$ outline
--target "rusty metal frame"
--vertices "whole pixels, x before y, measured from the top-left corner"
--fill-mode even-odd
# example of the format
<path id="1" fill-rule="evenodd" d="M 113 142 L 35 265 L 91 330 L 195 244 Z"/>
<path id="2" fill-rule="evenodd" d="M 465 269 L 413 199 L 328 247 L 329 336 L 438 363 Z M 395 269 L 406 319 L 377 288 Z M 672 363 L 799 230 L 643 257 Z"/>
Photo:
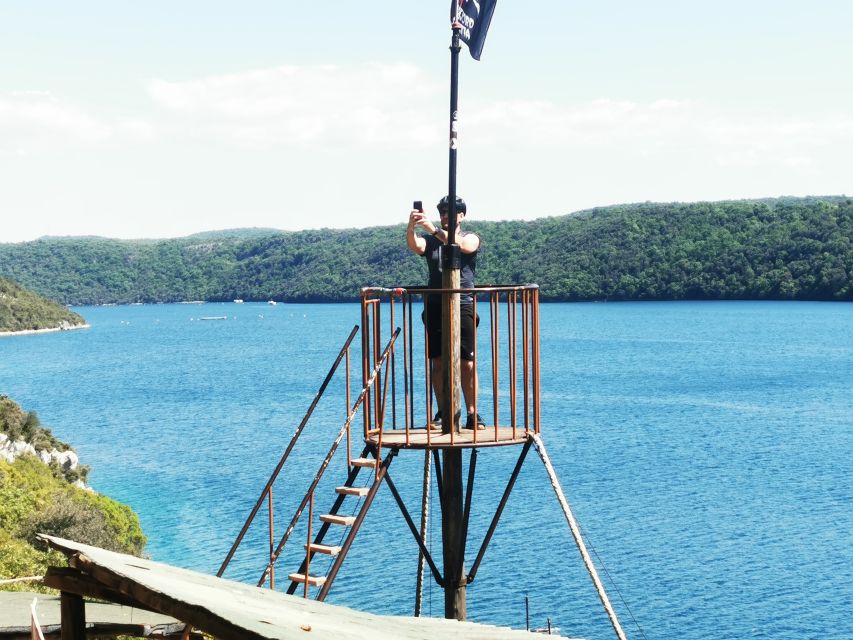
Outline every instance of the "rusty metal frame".
<path id="1" fill-rule="evenodd" d="M 396 364 L 395 351 L 396 347 L 392 346 L 390 361 L 391 391 L 391 415 L 392 429 L 397 429 L 396 395 Z M 396 303 L 393 294 L 390 300 L 389 329 L 392 334 L 395 327 L 395 317 Z"/>
<path id="2" fill-rule="evenodd" d="M 377 300 L 375 306 L 373 317 L 373 332 L 374 336 L 373 343 L 373 360 L 372 365 L 376 365 L 380 357 L 379 353 L 381 337 L 381 301 Z M 381 369 L 377 374 L 376 379 L 376 383 L 373 388 L 373 392 L 375 397 L 374 410 L 374 424 L 381 429 L 381 424 L 380 389 L 382 385 Z"/>
<path id="3" fill-rule="evenodd" d="M 437 484 L 437 489 L 440 502 L 443 504 L 443 485 L 442 474 L 441 461 L 438 449 L 433 449 L 434 464 L 436 469 L 435 475 Z"/>
<path id="4" fill-rule="evenodd" d="M 533 347 L 533 356 L 534 362 L 533 371 L 534 387 L 536 391 L 534 399 L 534 425 L 536 434 L 540 433 L 541 406 L 540 381 L 541 383 L 540 370 L 541 361 L 540 359 L 539 306 L 539 291 L 537 287 L 533 292 L 533 330 L 534 334 Z"/>
<path id="5" fill-rule="evenodd" d="M 402 306 L 403 352 L 403 375 L 404 397 L 404 422 L 406 445 L 409 445 L 411 408 L 410 395 L 410 376 L 413 374 L 409 365 L 411 332 L 410 307 L 405 298 L 401 300 Z"/>
<path id="6" fill-rule="evenodd" d="M 516 311 L 516 291 L 507 292 L 508 350 L 510 396 L 510 412 L 511 416 L 510 421 L 513 432 L 513 438 L 516 438 L 517 416 L 517 334 Z"/>
<path id="7" fill-rule="evenodd" d="M 369 314 L 369 301 L 362 297 L 361 306 L 361 323 L 363 328 L 362 335 L 362 348 L 361 352 L 362 378 L 363 383 L 368 379 L 370 367 L 369 366 L 370 334 L 367 330 Z M 365 398 L 363 416 L 363 430 L 366 437 L 369 428 L 370 418 L 370 409 L 371 405 L 369 396 Z"/>
<path id="8" fill-rule="evenodd" d="M 468 575 L 467 580 L 469 585 L 475 578 L 480 564 L 507 502 L 533 441 L 530 437 L 525 443 L 521 453 L 506 487 L 503 495 L 491 522 L 483 541 L 475 561 Z"/>
<path id="9" fill-rule="evenodd" d="M 468 476 L 463 514 L 462 535 L 462 554 L 464 558 L 465 547 L 467 542 L 468 530 L 474 485 L 474 481 L 478 452 L 477 448 L 473 448 L 469 459 Z"/>
<path id="10" fill-rule="evenodd" d="M 491 338 L 490 342 L 492 359 L 491 361 L 492 369 L 492 387 L 493 399 L 499 397 L 499 326 L 499 299 L 500 295 L 497 291 L 490 294 L 490 322 Z M 495 433 L 495 441 L 498 437 L 499 411 L 499 402 L 493 401 L 493 418 Z"/>
<path id="11" fill-rule="evenodd" d="M 272 562 L 274 549 L 274 520 L 273 497 L 273 487 L 270 485 L 268 498 L 269 516 L 269 553 L 270 569 L 269 573 L 270 589 L 275 589 L 275 568 Z"/>
<path id="12" fill-rule="evenodd" d="M 482 296 L 487 294 L 490 317 L 490 347 L 492 383 L 492 412 L 493 432 L 476 430 L 472 437 L 473 445 L 499 442 L 501 404 L 508 409 L 508 424 L 512 429 L 512 439 L 520 441 L 532 432 L 540 433 L 539 342 L 539 290 L 537 285 L 497 285 L 479 286 L 469 289 L 454 289 L 448 292 L 472 294 L 474 313 L 478 312 Z M 404 347 L 400 350 L 404 359 L 405 446 L 412 446 L 410 430 L 415 428 L 416 401 L 415 374 L 413 364 L 414 346 L 414 299 L 449 293 L 444 290 L 425 287 L 389 288 L 367 287 L 362 289 L 363 342 L 366 354 L 374 351 L 381 332 L 379 306 L 390 302 L 392 324 L 397 319 L 396 302 L 401 300 L 403 308 Z M 428 333 L 429 318 L 425 316 L 423 334 L 424 386 L 423 391 L 427 425 L 431 422 L 435 407 L 433 403 Z M 397 414 L 396 355 L 392 353 L 391 376 L 391 407 L 393 428 L 398 429 Z M 382 390 L 378 384 L 371 399 L 372 410 L 369 414 L 377 423 L 382 422 L 380 415 L 382 408 L 379 400 Z M 508 378 L 501 390 L 501 341 L 506 343 L 506 353 L 503 358 Z M 480 375 L 476 375 L 474 405 L 477 412 L 481 410 L 479 387 Z M 426 447 L 432 449 L 434 433 L 425 426 Z M 478 357 L 478 328 L 475 322 L 475 349 Z M 450 446 L 456 445 L 455 428 L 450 433 Z"/>
<path id="13" fill-rule="evenodd" d="M 385 480 L 394 497 L 409 528 L 418 545 L 420 550 L 430 567 L 433 576 L 439 587 L 444 588 L 444 579 L 437 567 L 432 557 L 422 539 L 406 507 L 404 502 L 390 476 L 386 471 Z"/>
<path id="14" fill-rule="evenodd" d="M 477 359 L 477 330 L 478 326 L 477 303 L 477 295 L 475 291 L 472 295 L 473 313 L 474 318 L 473 325 L 473 345 L 474 351 L 473 360 L 474 364 L 472 373 L 474 416 L 473 442 L 476 446 L 478 431 L 479 431 L 476 416 L 478 416 L 478 401 L 479 389 L 476 363 Z M 460 359 L 460 367 L 463 366 Z"/>
<path id="15" fill-rule="evenodd" d="M 269 500 L 271 515 L 272 513 L 272 487 L 291 452 L 319 402 L 345 354 L 347 355 L 347 364 L 349 350 L 351 343 L 359 329 L 358 325 L 354 326 L 339 353 L 303 418 L 296 430 L 255 504 L 217 573 L 217 577 L 221 577 L 230 562 L 257 514 L 265 498 Z M 270 520 L 272 528 L 272 515 Z M 271 540 L 273 535 L 271 530 Z"/>
<path id="16" fill-rule="evenodd" d="M 400 333 L 399 328 L 391 337 L 383 352 L 378 364 L 374 367 L 372 375 L 358 396 L 344 424 L 333 442 L 329 451 L 320 466 L 306 494 L 291 521 L 290 525 L 281 538 L 273 556 L 264 571 L 257 585 L 260 586 L 265 582 L 287 541 L 292 533 L 308 502 L 309 496 L 315 489 L 324 474 L 344 435 L 350 432 L 349 427 L 359 408 L 369 395 L 370 391 L 378 376 L 383 362 L 387 360 L 390 350 Z"/>
<path id="17" fill-rule="evenodd" d="M 307 550 L 300 572 L 306 576 L 315 552 L 313 546 L 320 543 L 330 530 L 329 522 L 313 529 L 314 492 L 345 434 L 347 438 L 347 486 L 352 486 L 362 467 L 353 467 L 351 424 L 360 408 L 363 412 L 363 428 L 366 444 L 361 457 L 372 454 L 376 461 L 371 486 L 339 553 L 332 563 L 317 598 L 324 600 L 384 479 L 386 481 L 438 584 L 442 587 L 445 581 L 419 534 L 400 494 L 388 473 L 388 467 L 399 451 L 399 444 L 383 444 L 386 420 L 394 431 L 400 428 L 397 412 L 399 404 L 404 410 L 405 446 L 410 446 L 410 431 L 415 427 L 414 298 L 455 293 L 470 293 L 475 317 L 474 336 L 475 362 L 478 355 L 477 314 L 479 297 L 488 295 L 492 384 L 493 440 L 487 430 L 480 435 L 475 427 L 462 517 L 463 538 L 467 543 L 479 447 L 499 442 L 501 404 L 508 410 L 513 442 L 523 443 L 523 447 L 467 578 L 469 583 L 474 580 L 532 443 L 540 432 L 540 367 L 539 290 L 537 285 L 495 285 L 470 289 L 438 290 L 420 287 L 390 289 L 362 288 L 361 303 L 362 389 L 352 404 L 350 383 L 350 349 L 359 326 L 354 327 L 216 576 L 222 575 L 265 500 L 269 508 L 269 561 L 257 586 L 268 580 L 270 588 L 275 588 L 275 565 L 307 505 L 309 510 Z M 346 419 L 282 538 L 274 545 L 275 516 L 273 506 L 273 486 L 297 440 L 344 357 L 346 361 Z M 438 452 L 447 442 L 436 446 L 429 424 L 433 416 L 432 387 L 428 332 L 428 313 L 423 321 L 425 404 L 427 413 L 426 442 L 434 457 L 439 501 L 443 499 L 441 460 Z M 480 410 L 479 378 L 475 365 L 473 406 L 476 413 Z M 471 446 L 453 438 L 459 425 L 452 425 L 449 434 L 450 446 Z M 382 349 L 383 325 L 389 323 L 393 335 Z M 336 515 L 344 503 L 345 495 L 340 493 L 335 500 L 331 512 Z M 397 377 L 402 370 L 404 402 L 399 402 Z M 398 316 L 396 302 L 402 303 L 402 328 L 393 328 Z M 287 593 L 294 593 L 299 583 L 292 580 Z M 403 356 L 403 366 L 396 366 L 397 350 Z M 402 332 L 403 346 L 399 350 L 395 343 Z M 390 311 L 383 313 L 382 305 L 390 302 Z M 502 366 L 507 376 L 501 389 Z M 502 341 L 507 350 L 502 362 Z M 389 451 L 383 460 L 383 446 Z M 307 579 L 303 590 L 307 596 Z"/>
<path id="18" fill-rule="evenodd" d="M 307 599 L 309 592 L 309 584 L 308 577 L 310 574 L 310 562 L 313 556 L 312 539 L 312 525 L 314 506 L 314 491 L 311 490 L 309 502 L 309 511 L 307 531 L 306 554 L 304 575 L 305 579 L 304 584 L 304 590 L 303 597 Z"/>

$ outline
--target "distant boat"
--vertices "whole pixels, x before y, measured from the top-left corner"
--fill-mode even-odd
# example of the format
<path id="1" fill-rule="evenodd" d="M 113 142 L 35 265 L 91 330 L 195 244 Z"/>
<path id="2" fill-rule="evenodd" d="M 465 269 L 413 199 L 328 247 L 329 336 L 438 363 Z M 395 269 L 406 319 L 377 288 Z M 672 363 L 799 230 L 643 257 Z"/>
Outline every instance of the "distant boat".
<path id="1" fill-rule="evenodd" d="M 243 304 L 244 302 L 244 300 L 242 299 L 235 299 L 232 301 L 236 304 Z"/>
<path id="2" fill-rule="evenodd" d="M 273 300 L 269 300 L 268 303 L 269 305 L 273 306 L 277 305 L 277 302 Z"/>
<path id="3" fill-rule="evenodd" d="M 219 320 L 227 320 L 227 316 L 206 316 L 205 317 L 201 317 L 198 319 L 204 321 Z"/>

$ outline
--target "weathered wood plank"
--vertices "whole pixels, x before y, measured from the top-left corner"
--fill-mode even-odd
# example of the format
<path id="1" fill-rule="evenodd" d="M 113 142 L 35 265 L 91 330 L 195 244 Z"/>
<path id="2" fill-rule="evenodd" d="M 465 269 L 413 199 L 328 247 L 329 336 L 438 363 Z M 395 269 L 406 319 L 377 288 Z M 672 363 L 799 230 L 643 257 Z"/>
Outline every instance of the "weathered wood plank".
<path id="1" fill-rule="evenodd" d="M 61 640 L 86 640 L 85 604 L 83 598 L 77 594 L 66 592 L 61 592 L 61 598 L 60 602 L 61 612 Z"/>
<path id="2" fill-rule="evenodd" d="M 69 556 L 80 554 L 75 561 L 79 569 L 86 565 L 88 575 L 103 586 L 120 591 L 134 602 L 180 620 L 221 640 L 305 640 L 308 630 L 313 640 L 339 640 L 346 637 L 399 638 L 403 640 L 507 640 L 537 637 L 522 631 L 447 620 L 398 616 L 381 616 L 305 599 L 143 559 L 113 552 L 50 536 L 41 536 L 48 544 Z"/>
<path id="3" fill-rule="evenodd" d="M 99 583 L 86 574 L 76 569 L 70 568 L 49 567 L 44 578 L 44 585 L 61 591 L 108 601 L 125 606 L 140 608 L 136 602 L 120 593 Z"/>

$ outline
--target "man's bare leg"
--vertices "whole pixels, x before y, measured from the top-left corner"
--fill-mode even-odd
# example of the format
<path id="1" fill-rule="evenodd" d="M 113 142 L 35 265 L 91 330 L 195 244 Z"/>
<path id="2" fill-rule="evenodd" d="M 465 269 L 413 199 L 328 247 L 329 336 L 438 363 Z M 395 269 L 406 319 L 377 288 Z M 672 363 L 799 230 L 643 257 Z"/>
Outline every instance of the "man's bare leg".
<path id="1" fill-rule="evenodd" d="M 433 415 L 440 412 L 442 407 L 442 384 L 443 380 L 442 357 L 436 357 L 434 358 L 430 358 L 430 377 L 432 386 L 436 399 L 436 403 L 433 407 Z M 430 416 L 430 424 L 432 424 L 432 419 Z"/>
<path id="2" fill-rule="evenodd" d="M 478 393 L 478 381 L 474 361 L 461 360 L 461 382 L 463 395 L 464 397 L 468 415 L 475 414 L 476 410 L 475 404 Z"/>
<path id="3" fill-rule="evenodd" d="M 478 390 L 478 380 L 473 361 L 460 360 L 461 371 L 460 372 L 462 392 L 465 403 L 467 414 L 473 414 L 475 411 L 475 406 Z M 440 411 L 442 406 L 443 375 L 442 362 L 442 357 L 430 358 L 431 381 L 437 404 L 434 408 L 435 412 Z M 444 420 L 443 414 L 441 419 Z"/>

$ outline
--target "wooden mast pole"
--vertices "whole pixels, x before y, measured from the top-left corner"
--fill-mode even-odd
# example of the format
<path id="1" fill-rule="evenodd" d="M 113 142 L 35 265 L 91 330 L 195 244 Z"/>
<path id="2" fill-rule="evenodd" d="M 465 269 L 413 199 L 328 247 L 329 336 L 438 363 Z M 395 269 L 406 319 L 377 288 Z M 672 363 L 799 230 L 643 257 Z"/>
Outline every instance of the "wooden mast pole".
<path id="1" fill-rule="evenodd" d="M 446 290 L 442 295 L 442 392 L 441 405 L 443 433 L 449 434 L 459 427 L 456 416 L 460 414 L 460 305 L 459 294 L 449 292 L 460 288 L 461 250 L 456 241 L 457 212 L 456 203 L 456 172 L 458 120 L 458 72 L 461 24 L 455 19 L 452 24 L 449 153 L 449 177 L 448 200 L 449 207 L 447 244 L 443 247 L 442 264 L 442 287 Z M 463 482 L 461 449 L 444 449 L 444 462 L 442 472 L 442 530 L 445 602 L 445 618 L 463 620 L 467 617 L 466 597 L 467 581 L 464 565 Z"/>

